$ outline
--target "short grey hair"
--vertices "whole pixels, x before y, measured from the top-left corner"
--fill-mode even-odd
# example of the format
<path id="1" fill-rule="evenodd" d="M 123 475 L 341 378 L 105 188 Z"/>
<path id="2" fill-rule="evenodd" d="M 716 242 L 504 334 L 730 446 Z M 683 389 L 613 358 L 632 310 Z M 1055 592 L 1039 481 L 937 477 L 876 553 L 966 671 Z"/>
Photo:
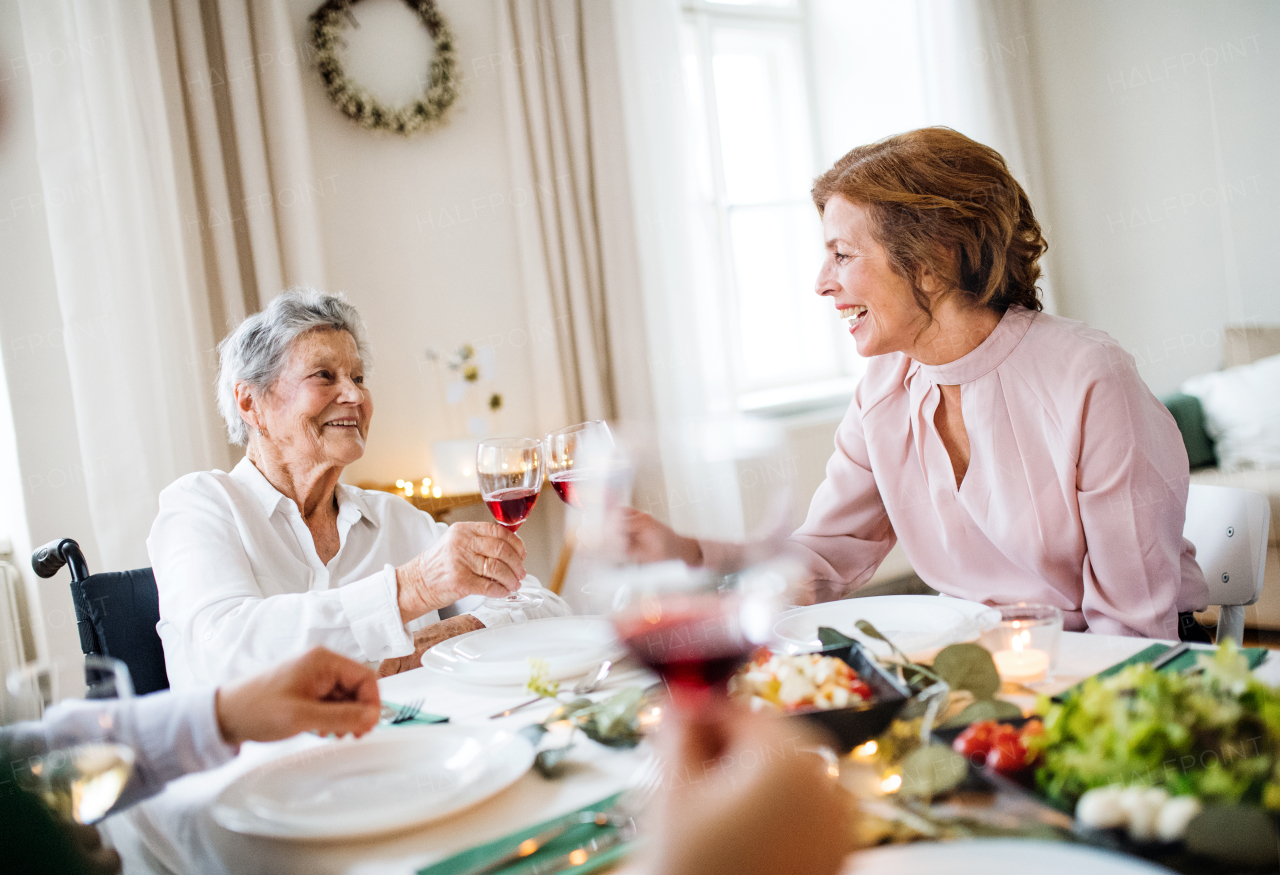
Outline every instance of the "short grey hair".
<path id="1" fill-rule="evenodd" d="M 235 384 L 244 383 L 259 392 L 268 391 L 279 377 L 287 362 L 292 344 L 302 335 L 317 329 L 346 330 L 355 340 L 361 360 L 368 366 L 371 359 L 364 324 L 356 309 L 340 295 L 332 295 L 303 286 L 287 290 L 276 296 L 264 310 L 248 317 L 217 346 L 220 362 L 216 389 L 218 408 L 226 424 L 231 444 L 243 446 L 249 439 L 249 427 L 240 416 L 235 397 Z"/>

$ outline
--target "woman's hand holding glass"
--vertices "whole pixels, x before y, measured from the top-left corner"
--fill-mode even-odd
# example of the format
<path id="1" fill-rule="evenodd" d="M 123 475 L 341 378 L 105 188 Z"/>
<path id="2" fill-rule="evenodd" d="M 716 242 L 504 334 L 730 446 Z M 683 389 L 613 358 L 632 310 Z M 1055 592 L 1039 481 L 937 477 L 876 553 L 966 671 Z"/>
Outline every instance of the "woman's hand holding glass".
<path id="1" fill-rule="evenodd" d="M 450 526 L 443 537 L 429 550 L 396 569 L 399 605 L 402 619 L 407 622 L 468 596 L 478 594 L 493 598 L 503 598 L 519 589 L 521 580 L 526 576 L 524 565 L 527 552 L 523 542 L 513 533 L 495 523 L 459 522 Z"/>

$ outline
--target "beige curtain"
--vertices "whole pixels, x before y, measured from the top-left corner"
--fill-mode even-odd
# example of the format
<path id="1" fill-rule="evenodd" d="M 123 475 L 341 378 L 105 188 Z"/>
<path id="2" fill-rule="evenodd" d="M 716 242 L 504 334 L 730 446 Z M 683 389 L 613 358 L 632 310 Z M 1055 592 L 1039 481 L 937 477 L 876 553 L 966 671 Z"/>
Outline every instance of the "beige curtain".
<path id="1" fill-rule="evenodd" d="M 215 344 L 233 325 L 288 283 L 323 283 L 314 200 L 327 182 L 313 177 L 305 140 L 300 79 L 306 63 L 290 34 L 282 0 L 21 0 L 23 41 L 33 58 L 78 46 L 71 62 L 31 69 L 37 148 L 54 272 L 65 349 L 93 533 L 77 532 L 108 570 L 148 565 L 145 547 L 159 491 L 182 474 L 234 462 L 214 403 Z"/>
<path id="2" fill-rule="evenodd" d="M 159 47 L 166 66 L 172 135 L 191 182 L 184 211 L 191 215 L 184 228 L 189 245 L 201 252 L 207 296 L 218 338 L 282 289 L 299 283 L 325 287 L 316 202 L 334 183 L 313 173 L 304 112 L 301 79 L 307 68 L 306 49 L 292 36 L 285 0 L 151 0 Z"/>
<path id="3" fill-rule="evenodd" d="M 589 86 L 589 51 L 594 50 L 581 0 L 500 0 L 504 87 L 516 188 L 533 192 L 532 205 L 516 216 L 532 326 L 553 326 L 554 344 L 534 345 L 539 415 L 548 429 L 588 419 L 616 419 L 620 411 L 610 333 L 611 320 L 601 222 L 601 182 L 596 142 L 595 102 Z"/>

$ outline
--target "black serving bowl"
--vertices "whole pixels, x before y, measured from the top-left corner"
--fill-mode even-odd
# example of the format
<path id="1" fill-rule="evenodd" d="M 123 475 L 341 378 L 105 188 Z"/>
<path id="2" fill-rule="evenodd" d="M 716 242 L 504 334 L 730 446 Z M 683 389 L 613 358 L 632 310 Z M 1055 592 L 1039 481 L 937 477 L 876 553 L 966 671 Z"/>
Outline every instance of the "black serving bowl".
<path id="1" fill-rule="evenodd" d="M 855 641 L 853 644 L 834 646 L 822 650 L 821 655 L 840 659 L 850 666 L 874 692 L 870 701 L 839 709 L 803 711 L 793 716 L 820 726 L 834 738 L 842 754 L 882 733 L 907 703 L 910 693 L 904 684 L 886 670 Z"/>

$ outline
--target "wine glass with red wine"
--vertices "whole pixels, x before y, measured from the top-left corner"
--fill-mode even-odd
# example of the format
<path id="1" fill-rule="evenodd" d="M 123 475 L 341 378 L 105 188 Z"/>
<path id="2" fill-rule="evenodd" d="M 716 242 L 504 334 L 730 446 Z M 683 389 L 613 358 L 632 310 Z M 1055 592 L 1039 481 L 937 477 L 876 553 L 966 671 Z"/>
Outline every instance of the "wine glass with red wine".
<path id="1" fill-rule="evenodd" d="M 742 580 L 726 580 L 713 573 L 690 568 L 678 561 L 635 570 L 628 577 L 611 617 L 620 638 L 636 658 L 663 678 L 677 706 L 695 707 L 709 697 L 726 695 L 729 679 L 759 647 L 769 643 L 783 585 L 773 587 L 761 586 L 760 572 L 753 569 L 751 586 Z"/>
<path id="2" fill-rule="evenodd" d="M 596 420 L 582 423 L 551 432 L 545 438 L 547 476 L 559 497 L 568 505 L 580 511 L 584 509 L 583 486 L 588 486 L 605 475 L 614 447 L 612 436 L 605 421 Z"/>
<path id="3" fill-rule="evenodd" d="M 543 453 L 542 442 L 532 438 L 503 438 L 485 440 L 479 443 L 477 450 L 477 473 L 482 499 L 498 523 L 515 534 L 527 518 L 535 505 L 543 482 Z M 490 598 L 485 601 L 485 606 L 514 610 L 534 607 L 542 603 L 542 598 L 518 590 L 503 598 Z"/>

